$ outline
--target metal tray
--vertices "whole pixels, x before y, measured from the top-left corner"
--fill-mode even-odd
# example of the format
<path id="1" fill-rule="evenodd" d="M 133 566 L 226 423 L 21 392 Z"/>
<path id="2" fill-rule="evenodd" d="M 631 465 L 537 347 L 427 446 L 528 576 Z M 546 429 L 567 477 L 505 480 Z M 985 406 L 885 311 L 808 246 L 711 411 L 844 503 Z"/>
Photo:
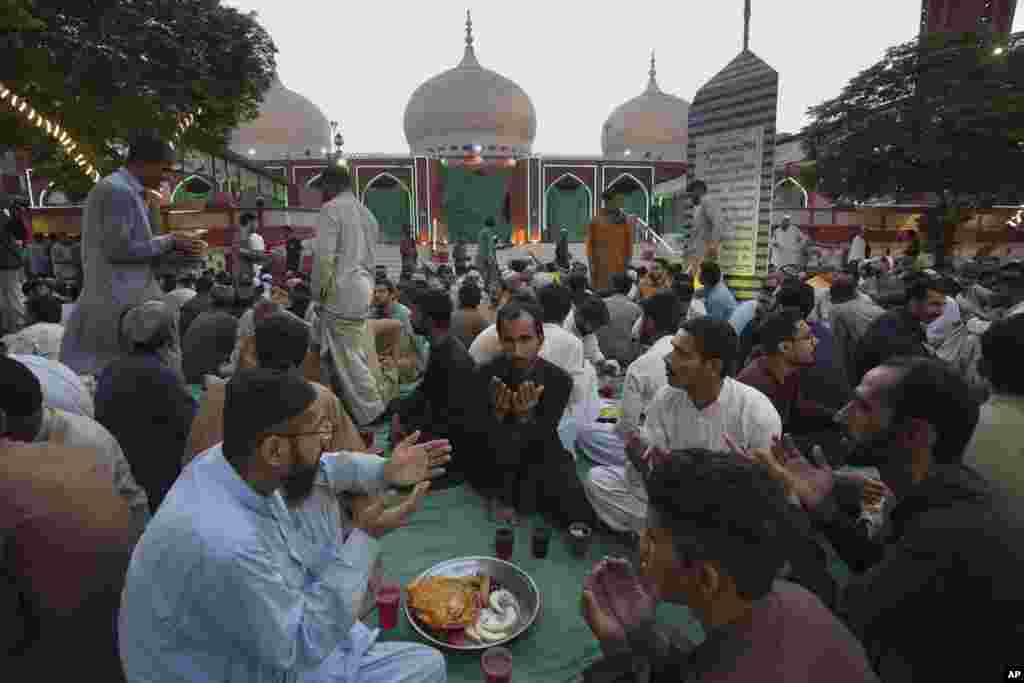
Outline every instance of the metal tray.
<path id="1" fill-rule="evenodd" d="M 539 615 L 541 608 L 541 597 L 539 589 L 530 576 L 516 565 L 493 557 L 471 556 L 444 561 L 424 571 L 414 581 L 433 576 L 447 576 L 454 577 L 471 576 L 479 573 L 497 580 L 501 585 L 515 596 L 520 606 L 519 624 L 510 636 L 499 641 L 482 644 L 468 642 L 464 645 L 456 645 L 436 639 L 426 627 L 421 626 L 410 611 L 407 599 L 403 601 L 403 610 L 408 621 L 421 636 L 437 647 L 459 651 L 481 651 L 510 642 L 530 628 Z"/>

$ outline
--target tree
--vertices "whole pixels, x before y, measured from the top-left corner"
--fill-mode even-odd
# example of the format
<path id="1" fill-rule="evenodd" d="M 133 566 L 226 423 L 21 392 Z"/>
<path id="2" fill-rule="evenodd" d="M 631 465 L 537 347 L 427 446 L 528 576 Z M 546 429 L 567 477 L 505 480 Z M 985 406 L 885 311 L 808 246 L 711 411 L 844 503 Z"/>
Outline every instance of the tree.
<path id="1" fill-rule="evenodd" d="M 940 260 L 963 211 L 1004 202 L 1020 202 L 1024 197 L 1020 171 L 1024 164 L 1024 33 L 1000 37 L 982 34 L 941 34 L 929 36 L 888 49 L 884 58 L 852 79 L 837 97 L 809 109 L 812 122 L 802 130 L 810 157 L 816 160 L 820 191 L 840 201 L 865 200 L 882 197 L 905 198 L 922 192 L 936 198 L 935 207 L 926 215 L 931 244 Z"/>
<path id="2" fill-rule="evenodd" d="M 171 138 L 182 115 L 202 112 L 181 141 L 184 146 L 209 152 L 221 151 L 232 128 L 256 117 L 263 94 L 269 87 L 275 70 L 275 45 L 253 13 L 245 14 L 212 0 L 1 0 L 17 10 L 24 29 L 15 28 L 22 47 L 0 65 L 0 79 L 70 131 L 83 151 L 105 173 L 120 165 L 122 145 L 136 130 L 151 129 Z M 0 117 L 0 144 L 32 145 L 40 170 L 74 195 L 92 185 L 41 133 L 6 111 Z"/>

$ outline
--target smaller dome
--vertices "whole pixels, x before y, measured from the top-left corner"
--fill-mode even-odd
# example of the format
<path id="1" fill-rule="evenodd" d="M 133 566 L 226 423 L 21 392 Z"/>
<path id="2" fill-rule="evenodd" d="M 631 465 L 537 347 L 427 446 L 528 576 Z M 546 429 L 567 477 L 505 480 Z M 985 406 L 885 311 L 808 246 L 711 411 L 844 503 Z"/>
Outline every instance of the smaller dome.
<path id="1" fill-rule="evenodd" d="M 602 148 L 605 158 L 612 159 L 640 161 L 685 161 L 688 136 L 688 117 L 690 104 L 686 100 L 664 92 L 657 85 L 655 59 L 652 53 L 648 86 L 643 93 L 616 108 L 605 122 L 602 134 Z"/>
<path id="2" fill-rule="evenodd" d="M 287 154 L 294 159 L 300 159 L 305 157 L 322 158 L 331 147 L 329 121 L 321 110 L 307 98 L 285 87 L 275 73 L 272 85 L 264 95 L 258 116 L 254 121 L 241 125 L 232 134 L 229 147 L 233 152 L 251 159 L 264 161 L 279 160 Z"/>

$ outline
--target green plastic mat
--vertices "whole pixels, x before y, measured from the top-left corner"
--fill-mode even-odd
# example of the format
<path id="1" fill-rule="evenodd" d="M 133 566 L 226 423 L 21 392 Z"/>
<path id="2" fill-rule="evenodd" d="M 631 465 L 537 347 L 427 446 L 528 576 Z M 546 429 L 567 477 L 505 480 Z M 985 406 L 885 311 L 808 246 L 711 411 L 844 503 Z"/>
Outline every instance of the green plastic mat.
<path id="1" fill-rule="evenodd" d="M 624 555 L 624 547 L 612 538 L 596 537 L 586 559 L 578 559 L 570 555 L 563 533 L 556 531 L 552 537 L 547 558 L 535 560 L 530 553 L 530 538 L 534 520 L 522 520 L 517 529 L 512 561 L 531 576 L 541 591 L 542 610 L 537 620 L 526 633 L 507 645 L 514 657 L 514 677 L 517 683 L 571 681 L 589 664 L 600 656 L 599 648 L 581 616 L 580 599 L 583 578 L 595 562 L 607 554 Z M 460 486 L 430 495 L 407 527 L 395 531 L 383 538 L 382 555 L 385 577 L 405 585 L 426 569 L 442 561 L 462 556 L 492 555 L 496 523 L 489 521 L 484 502 L 469 488 Z M 457 683 L 482 680 L 479 653 L 446 652 L 448 680 Z M 703 638 L 699 625 L 692 620 L 686 608 L 670 605 L 659 607 L 658 620 L 682 627 L 698 642 Z M 402 613 L 397 628 L 381 634 L 381 640 L 425 642 L 411 627 Z M 367 625 L 377 626 L 375 612 L 367 618 Z"/>

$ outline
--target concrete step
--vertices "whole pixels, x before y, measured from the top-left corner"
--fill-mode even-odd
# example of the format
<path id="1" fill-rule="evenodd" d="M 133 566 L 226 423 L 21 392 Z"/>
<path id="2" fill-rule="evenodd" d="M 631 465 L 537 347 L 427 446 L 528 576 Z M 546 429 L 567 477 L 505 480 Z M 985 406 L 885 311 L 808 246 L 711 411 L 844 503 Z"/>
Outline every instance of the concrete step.
<path id="1" fill-rule="evenodd" d="M 386 267 L 389 278 L 397 279 L 401 272 L 401 258 L 399 247 L 393 244 L 383 244 L 377 246 L 377 265 Z M 504 264 L 512 260 L 530 258 L 529 254 L 525 248 L 519 247 L 497 250 L 497 257 L 500 264 Z M 531 246 L 531 251 L 534 251 L 542 262 L 547 263 L 553 261 L 555 257 L 555 245 L 551 243 L 539 243 Z M 570 243 L 569 248 L 571 258 L 586 263 L 585 246 L 581 243 Z M 467 250 L 470 260 L 474 261 L 478 248 L 474 245 L 470 245 Z M 641 255 L 640 245 L 635 245 L 634 252 L 634 260 L 639 260 Z"/>

